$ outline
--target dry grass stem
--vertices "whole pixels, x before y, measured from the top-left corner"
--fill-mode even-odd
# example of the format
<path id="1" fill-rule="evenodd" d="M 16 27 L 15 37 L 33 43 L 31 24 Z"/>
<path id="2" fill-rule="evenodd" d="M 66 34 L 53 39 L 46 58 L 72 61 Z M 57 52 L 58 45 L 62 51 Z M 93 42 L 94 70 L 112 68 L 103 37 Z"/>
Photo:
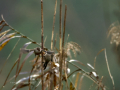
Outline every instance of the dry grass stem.
<path id="1" fill-rule="evenodd" d="M 78 90 L 81 90 L 83 80 L 84 76 L 83 74 L 80 79 L 80 81 L 79 85 Z"/>
<path id="2" fill-rule="evenodd" d="M 21 38 L 19 38 L 12 50 L 5 61 L 0 71 L 0 75 L 2 71 L 8 60 L 12 54 L 19 42 Z"/>
<path id="3" fill-rule="evenodd" d="M 43 50 L 43 1 L 41 0 L 41 45 L 42 43 L 41 47 Z M 44 84 L 43 75 L 42 78 L 42 90 L 44 90 Z M 43 71 L 43 67 L 40 69 L 42 69 L 42 74 L 44 74 Z M 42 63 L 43 61 L 43 53 L 42 55 Z M 43 66 L 43 62 L 42 65 Z"/>
<path id="4" fill-rule="evenodd" d="M 95 65 L 97 57 L 101 52 L 105 50 L 106 49 L 101 49 L 97 54 L 94 60 L 94 67 L 95 69 Z"/>
<path id="5" fill-rule="evenodd" d="M 40 44 L 28 37 L 18 31 L 8 24 L 4 18 L 2 14 L 1 16 L 3 21 L 5 22 L 6 26 L 7 26 L 12 30 L 18 34 L 22 36 L 22 38 L 25 38 L 30 41 L 34 44 L 39 45 L 37 46 L 42 46 Z"/>
<path id="6" fill-rule="evenodd" d="M 60 24 L 59 29 L 59 56 L 60 54 L 59 59 L 59 66 L 60 64 L 59 71 L 60 75 L 59 86 L 59 90 L 61 90 L 62 85 L 61 87 L 62 83 L 62 40 L 61 36 L 62 30 L 62 0 L 60 0 L 60 14 L 59 18 L 60 16 L 59 21 L 59 26 Z"/>
<path id="7" fill-rule="evenodd" d="M 114 80 L 112 75 L 111 74 L 108 62 L 106 51 L 106 49 L 104 50 L 105 54 L 105 58 L 107 66 L 108 71 L 111 79 L 112 81 L 113 86 L 113 90 L 115 90 Z"/>
<path id="8" fill-rule="evenodd" d="M 55 23 L 55 19 L 57 6 L 57 0 L 56 0 L 55 5 L 54 13 L 53 22 L 53 27 L 52 31 L 51 44 L 51 50 L 53 50 L 53 43 L 54 33 Z"/>
<path id="9" fill-rule="evenodd" d="M 75 87 L 76 88 L 77 88 L 79 76 L 80 76 L 80 75 L 79 71 L 76 76 Z"/>

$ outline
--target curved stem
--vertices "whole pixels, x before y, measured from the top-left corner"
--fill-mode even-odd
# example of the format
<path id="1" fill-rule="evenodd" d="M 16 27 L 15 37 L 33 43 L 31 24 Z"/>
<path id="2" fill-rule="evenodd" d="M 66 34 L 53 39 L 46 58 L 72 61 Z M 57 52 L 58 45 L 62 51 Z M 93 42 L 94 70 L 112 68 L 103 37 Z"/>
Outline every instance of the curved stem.
<path id="1" fill-rule="evenodd" d="M 39 45 L 37 46 L 41 46 L 41 45 L 30 38 L 21 33 L 8 24 L 3 17 L 3 15 L 1 15 L 3 21 L 5 22 L 6 26 L 7 26 L 12 30 L 18 34 L 19 34 L 24 38 L 28 39 L 30 41 L 34 44 Z"/>
<path id="2" fill-rule="evenodd" d="M 85 74 L 85 76 L 89 78 L 90 79 L 99 86 L 99 82 L 98 82 L 92 77 L 91 76 L 89 73 L 79 67 L 72 63 L 67 60 L 66 59 L 67 62 L 79 69 Z M 104 88 L 103 85 L 100 85 L 101 89 L 105 90 L 102 88 Z"/>

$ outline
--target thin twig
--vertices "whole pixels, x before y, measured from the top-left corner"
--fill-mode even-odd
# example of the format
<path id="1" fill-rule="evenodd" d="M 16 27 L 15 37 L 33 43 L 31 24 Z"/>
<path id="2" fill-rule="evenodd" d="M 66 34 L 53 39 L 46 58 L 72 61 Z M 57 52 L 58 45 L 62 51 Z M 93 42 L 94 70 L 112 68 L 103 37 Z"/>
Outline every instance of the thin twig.
<path id="1" fill-rule="evenodd" d="M 61 49 L 61 47 L 62 43 L 61 45 L 62 41 L 61 35 L 62 29 L 62 0 L 60 0 L 60 12 L 59 25 L 59 50 L 62 50 Z M 60 52 L 61 52 L 61 51 L 60 51 Z"/>
<path id="2" fill-rule="evenodd" d="M 43 1 L 41 0 L 41 45 L 42 43 L 41 47 L 43 50 Z M 44 90 L 44 80 L 43 77 L 44 77 L 43 75 L 42 78 L 42 90 Z M 42 69 L 41 67 L 42 71 L 42 74 L 44 75 L 43 68 L 43 52 L 42 54 Z"/>
<path id="3" fill-rule="evenodd" d="M 65 5 L 65 9 L 64 20 L 64 27 L 63 32 L 62 45 L 62 50 L 63 52 L 64 44 L 65 34 L 66 22 L 67 9 L 67 5 Z"/>
<path id="4" fill-rule="evenodd" d="M 62 84 L 62 49 L 61 51 L 62 45 L 61 47 L 62 41 L 61 35 L 62 29 L 62 0 L 60 0 L 60 16 L 59 21 L 60 19 L 59 23 L 60 21 L 59 25 L 60 23 L 59 32 L 59 49 L 60 53 L 59 56 L 60 54 L 59 58 L 59 62 L 60 68 L 59 66 L 60 74 L 59 87 L 59 89 L 57 90 L 61 90 L 62 85 L 61 87 Z"/>
<path id="5" fill-rule="evenodd" d="M 65 33 L 66 21 L 67 9 L 67 5 L 65 5 L 65 10 L 64 17 L 64 21 L 63 32 L 62 45 L 62 60 L 61 58 L 62 61 L 60 62 L 64 63 L 64 67 L 66 67 L 64 54 L 64 45 L 65 37 Z M 67 70 L 64 70 L 66 79 L 67 89 L 68 87 L 67 74 Z M 61 67 L 62 69 L 62 66 Z"/>
<path id="6" fill-rule="evenodd" d="M 108 70 L 110 77 L 112 81 L 113 86 L 113 90 L 115 90 L 114 80 L 112 75 L 111 74 L 108 62 L 106 51 L 106 49 L 104 50 L 105 52 L 105 58 Z"/>

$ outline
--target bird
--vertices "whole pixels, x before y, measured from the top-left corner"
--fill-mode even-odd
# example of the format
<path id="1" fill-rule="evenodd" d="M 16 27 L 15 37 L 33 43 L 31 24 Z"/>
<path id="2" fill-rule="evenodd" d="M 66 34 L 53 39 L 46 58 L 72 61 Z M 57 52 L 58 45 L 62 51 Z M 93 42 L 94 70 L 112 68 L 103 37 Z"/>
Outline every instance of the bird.
<path id="1" fill-rule="evenodd" d="M 47 66 L 49 62 L 49 61 L 53 61 L 54 52 L 52 51 L 46 51 L 45 55 L 44 53 L 44 58 L 45 62 L 43 66 L 44 68 L 45 70 Z"/>

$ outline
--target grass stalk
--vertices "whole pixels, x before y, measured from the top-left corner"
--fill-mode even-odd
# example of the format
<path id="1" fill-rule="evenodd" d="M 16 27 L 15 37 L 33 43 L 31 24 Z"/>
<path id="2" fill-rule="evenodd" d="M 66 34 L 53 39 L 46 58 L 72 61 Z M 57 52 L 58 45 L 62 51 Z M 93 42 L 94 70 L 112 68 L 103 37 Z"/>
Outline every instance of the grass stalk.
<path id="1" fill-rule="evenodd" d="M 106 51 L 106 49 L 104 50 L 105 52 L 105 58 L 107 66 L 108 71 L 111 79 L 112 81 L 113 86 L 113 90 L 115 90 L 114 80 L 112 75 L 111 74 L 108 62 Z"/>
<path id="2" fill-rule="evenodd" d="M 54 14 L 53 19 L 53 27 L 52 31 L 51 44 L 51 49 L 53 52 L 53 43 L 54 33 L 55 23 L 55 19 L 57 6 L 57 0 L 55 2 Z M 54 71 L 52 70 L 53 66 L 53 63 L 51 61 L 51 70 L 52 74 L 49 76 L 51 77 L 50 82 L 50 90 L 53 90 L 53 87 L 54 75 L 53 76 Z"/>
<path id="3" fill-rule="evenodd" d="M 8 79 L 10 75 L 10 74 L 17 63 L 18 61 L 17 59 L 16 61 L 12 67 L 8 75 L 7 74 L 7 78 L 6 78 L 4 83 L 0 90 L 2 90 L 4 86 L 5 86 Z"/>
<path id="4" fill-rule="evenodd" d="M 43 1 L 41 0 L 41 47 L 43 50 L 43 43 L 44 45 L 43 40 Z M 42 76 L 42 90 L 44 90 L 44 80 L 43 77 L 45 76 Z M 41 67 L 42 71 L 42 75 L 44 75 L 43 68 L 43 62 L 42 64 L 42 69 Z M 43 52 L 42 54 L 42 63 L 43 61 Z"/>
<path id="5" fill-rule="evenodd" d="M 6 26 L 7 26 L 12 30 L 23 37 L 24 38 L 28 39 L 30 41 L 34 44 L 39 45 L 37 46 L 42 46 L 40 44 L 28 37 L 18 31 L 8 24 L 5 20 L 2 14 L 1 16 L 3 21 L 5 22 Z"/>
<path id="6" fill-rule="evenodd" d="M 60 62 L 64 63 L 64 67 L 66 67 L 64 54 L 64 47 L 65 35 L 66 22 L 67 9 L 67 5 L 65 5 L 65 10 L 64 17 L 64 21 L 63 32 L 62 45 L 62 61 Z M 67 70 L 66 69 L 64 70 L 65 74 L 66 81 L 67 89 L 68 87 L 67 74 Z M 62 67 L 61 66 L 61 68 L 62 68 Z"/>
<path id="7" fill-rule="evenodd" d="M 59 89 L 57 90 L 61 90 L 62 86 L 61 87 L 62 83 L 62 49 L 61 51 L 62 47 L 62 40 L 61 36 L 62 30 L 62 0 L 60 0 L 60 11 L 59 24 L 59 62 L 60 68 L 59 66 L 60 74 L 59 87 Z"/>
<path id="8" fill-rule="evenodd" d="M 84 73 L 84 75 L 90 79 L 96 84 L 99 86 L 99 84 L 97 80 L 96 80 L 92 77 L 91 76 L 88 71 L 87 73 L 86 71 L 82 69 L 78 66 L 72 63 L 67 60 L 66 60 L 68 63 L 74 66 L 79 69 L 80 69 L 80 71 Z M 105 90 L 103 88 L 105 87 L 102 85 L 100 85 L 101 89 Z"/>
<path id="9" fill-rule="evenodd" d="M 51 50 L 53 50 L 53 43 L 54 33 L 55 23 L 55 19 L 57 6 L 57 0 L 56 0 L 55 5 L 54 13 L 53 22 L 53 27 L 52 31 L 51 44 Z"/>

